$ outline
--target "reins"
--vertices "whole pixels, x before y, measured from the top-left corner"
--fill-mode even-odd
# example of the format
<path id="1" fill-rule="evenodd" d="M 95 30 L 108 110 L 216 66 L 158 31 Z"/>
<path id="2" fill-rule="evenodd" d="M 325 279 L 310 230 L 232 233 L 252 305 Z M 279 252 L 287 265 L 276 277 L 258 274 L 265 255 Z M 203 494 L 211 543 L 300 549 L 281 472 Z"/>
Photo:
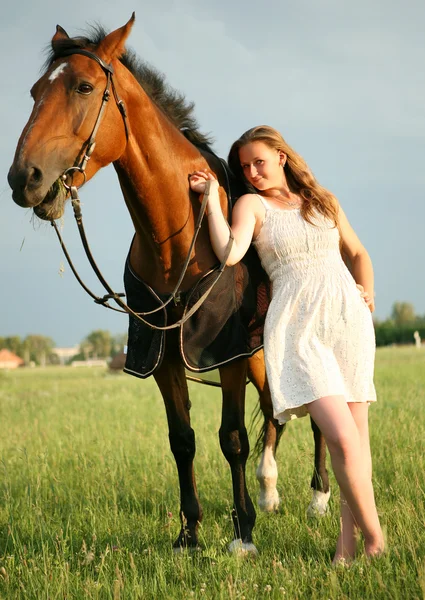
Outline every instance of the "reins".
<path id="1" fill-rule="evenodd" d="M 211 182 L 207 181 L 193 237 L 180 275 L 175 287 L 168 300 L 153 310 L 146 312 L 135 312 L 121 299 L 126 294 L 114 292 L 103 276 L 92 255 L 85 232 L 83 224 L 81 205 L 77 186 L 73 184 L 74 173 L 78 172 L 83 175 L 84 183 L 86 179 L 86 167 L 95 148 L 95 140 L 101 121 L 112 91 L 117 105 L 123 118 L 127 140 L 129 135 L 127 120 L 127 115 L 124 103 L 119 97 L 115 87 L 113 77 L 114 73 L 112 65 L 108 65 L 94 53 L 81 49 L 68 49 L 63 55 L 81 54 L 96 61 L 104 71 L 107 78 L 107 82 L 99 112 L 80 165 L 71 167 L 65 170 L 61 177 L 64 186 L 70 194 L 75 218 L 83 246 L 88 260 L 99 281 L 108 293 L 102 297 L 97 296 L 84 284 L 72 262 L 59 230 L 54 220 L 50 221 L 54 228 L 67 261 L 75 277 L 82 287 L 94 300 L 98 304 L 115 311 L 130 314 L 152 329 L 164 331 L 180 327 L 197 311 L 211 291 L 221 275 L 224 269 L 233 244 L 233 235 L 229 226 L 229 240 L 225 250 L 223 259 L 216 270 L 216 275 L 211 284 L 192 307 L 188 310 L 185 305 L 182 318 L 170 325 L 158 326 L 142 318 L 164 309 L 173 299 L 176 306 L 180 303 L 180 293 L 179 288 L 185 276 L 198 235 L 201 228 L 207 204 L 210 186 Z M 120 308 L 109 305 L 108 300 L 114 300 Z"/>
<path id="2" fill-rule="evenodd" d="M 180 327 L 196 312 L 210 293 L 221 275 L 224 269 L 233 244 L 233 235 L 229 227 L 229 240 L 225 250 L 225 254 L 219 266 L 216 270 L 216 275 L 210 285 L 193 306 L 189 310 L 185 306 L 182 318 L 170 325 L 158 326 L 142 318 L 163 309 L 174 299 L 175 305 L 179 303 L 178 298 L 179 294 L 178 287 L 183 279 L 190 261 L 191 254 L 199 232 L 205 212 L 208 196 L 209 182 L 207 182 L 206 188 L 192 241 L 179 280 L 178 285 L 167 301 L 160 304 L 156 309 L 146 312 L 135 312 L 121 299 L 126 294 L 114 292 L 103 276 L 94 259 L 88 243 L 82 219 L 81 205 L 76 186 L 70 187 L 72 205 L 74 210 L 74 215 L 85 252 L 88 260 L 99 281 L 108 293 L 102 297 L 96 296 L 83 282 L 73 264 L 57 225 L 53 219 L 51 223 L 54 228 L 67 261 L 77 280 L 83 288 L 94 300 L 98 304 L 117 312 L 130 314 L 152 329 L 159 330 L 168 330 Z M 115 301 L 121 309 L 108 305 L 110 299 Z"/>

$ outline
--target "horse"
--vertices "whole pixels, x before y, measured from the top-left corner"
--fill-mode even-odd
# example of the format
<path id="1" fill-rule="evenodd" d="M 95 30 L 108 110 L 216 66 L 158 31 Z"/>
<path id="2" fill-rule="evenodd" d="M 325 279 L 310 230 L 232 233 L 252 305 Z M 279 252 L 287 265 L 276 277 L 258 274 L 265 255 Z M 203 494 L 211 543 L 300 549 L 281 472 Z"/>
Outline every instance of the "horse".
<path id="1" fill-rule="evenodd" d="M 220 181 L 220 199 L 223 213 L 230 217 L 222 162 L 210 150 L 210 140 L 200 132 L 190 102 L 166 84 L 164 77 L 124 47 L 136 17 L 134 13 L 125 25 L 107 34 L 99 26 L 91 38 L 71 38 L 62 27 L 57 26 L 43 74 L 30 90 L 35 106 L 21 134 L 8 178 L 15 203 L 22 207 L 31 207 L 38 218 L 52 222 L 61 217 L 68 197 L 74 198 L 77 189 L 110 163 L 114 165 L 135 232 L 128 259 L 132 273 L 160 297 L 169 297 L 176 288 L 184 295 L 218 264 L 209 240 L 207 224 L 202 220 L 194 245 L 195 226 L 201 210 L 200 198 L 190 190 L 188 177 L 194 170 L 209 169 Z M 261 459 L 256 473 L 260 486 L 259 506 L 266 511 L 276 511 L 280 501 L 276 487 L 277 475 L 275 452 L 284 427 L 273 418 L 272 404 L 265 371 L 263 353 L 262 349 L 248 356 L 222 364 L 219 369 L 222 392 L 222 417 L 219 435 L 221 449 L 230 466 L 233 488 L 233 540 L 229 546 L 230 552 L 257 553 L 252 536 L 256 515 L 246 484 L 245 469 L 250 449 L 244 414 L 246 378 L 253 383 L 259 394 L 259 405 L 264 417 L 261 442 Z M 190 403 L 184 366 L 179 348 L 179 330 L 177 326 L 162 330 L 165 338 L 162 360 L 152 372 L 164 401 L 168 424 L 170 446 L 176 462 L 180 488 L 180 531 L 173 545 L 176 551 L 199 548 L 198 526 L 202 518 L 194 472 L 195 436 L 190 419 Z M 313 498 L 308 511 L 315 513 L 325 513 L 330 491 L 325 461 L 326 442 L 313 421 L 315 455 L 312 482 Z M 176 302 L 167 305 L 167 318 L 180 322 L 184 309 Z M 188 255 L 187 268 L 181 281 L 182 265 Z"/>

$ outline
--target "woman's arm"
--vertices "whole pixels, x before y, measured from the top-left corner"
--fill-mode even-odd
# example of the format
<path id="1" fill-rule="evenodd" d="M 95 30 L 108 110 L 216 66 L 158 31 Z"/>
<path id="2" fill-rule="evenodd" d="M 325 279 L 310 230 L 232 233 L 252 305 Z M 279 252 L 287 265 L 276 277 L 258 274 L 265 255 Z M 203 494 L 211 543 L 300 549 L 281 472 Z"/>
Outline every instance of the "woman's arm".
<path id="1" fill-rule="evenodd" d="M 208 218 L 209 233 L 211 242 L 214 252 L 219 260 L 222 261 L 229 241 L 229 226 L 222 212 L 218 192 L 219 186 L 218 182 L 211 173 L 206 173 L 202 171 L 197 171 L 190 176 L 190 185 L 192 190 L 199 193 L 204 193 L 206 181 L 210 181 L 210 187 L 206 211 Z M 256 215 L 254 211 L 254 201 L 252 195 L 247 194 L 238 199 L 233 209 L 232 216 L 232 225 L 231 229 L 234 239 L 231 250 L 226 262 L 227 267 L 233 265 L 240 261 L 247 251 L 251 243 L 256 222 Z"/>
<path id="2" fill-rule="evenodd" d="M 362 292 L 362 296 L 372 313 L 375 309 L 374 294 L 374 276 L 372 263 L 369 255 L 349 223 L 344 211 L 339 206 L 339 227 L 343 248 L 350 260 L 352 265 L 352 273 L 355 280 Z"/>

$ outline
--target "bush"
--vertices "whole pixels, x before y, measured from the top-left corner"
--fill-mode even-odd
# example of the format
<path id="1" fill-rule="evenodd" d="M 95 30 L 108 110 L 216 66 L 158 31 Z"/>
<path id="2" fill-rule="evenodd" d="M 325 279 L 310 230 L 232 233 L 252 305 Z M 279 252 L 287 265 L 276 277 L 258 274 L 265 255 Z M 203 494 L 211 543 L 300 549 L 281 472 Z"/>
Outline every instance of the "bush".
<path id="1" fill-rule="evenodd" d="M 375 325 L 376 345 L 379 346 L 385 346 L 393 344 L 415 344 L 414 336 L 414 332 L 418 331 L 422 340 L 425 340 L 425 325 L 417 325 L 413 324 L 405 325 L 396 325 L 390 321 L 386 321 Z"/>

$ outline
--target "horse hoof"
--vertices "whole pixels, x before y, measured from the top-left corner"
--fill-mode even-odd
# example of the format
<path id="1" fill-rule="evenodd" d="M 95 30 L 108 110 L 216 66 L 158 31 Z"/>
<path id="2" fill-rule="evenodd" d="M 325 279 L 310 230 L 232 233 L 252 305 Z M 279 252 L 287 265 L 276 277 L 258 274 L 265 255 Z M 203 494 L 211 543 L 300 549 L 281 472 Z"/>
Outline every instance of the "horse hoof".
<path id="1" fill-rule="evenodd" d="M 312 518 L 324 516 L 328 511 L 328 504 L 330 496 L 330 489 L 327 493 L 315 490 L 313 492 L 313 497 L 308 507 L 307 512 L 307 516 Z"/>
<path id="2" fill-rule="evenodd" d="M 242 557 L 249 556 L 258 556 L 258 551 L 253 543 L 244 543 L 240 538 L 234 540 L 228 545 L 228 549 L 229 553 L 233 554 L 233 555 Z"/>
<path id="3" fill-rule="evenodd" d="M 173 549 L 173 553 L 176 555 L 182 555 L 187 554 L 192 555 L 203 550 L 201 546 L 174 546 Z"/>

